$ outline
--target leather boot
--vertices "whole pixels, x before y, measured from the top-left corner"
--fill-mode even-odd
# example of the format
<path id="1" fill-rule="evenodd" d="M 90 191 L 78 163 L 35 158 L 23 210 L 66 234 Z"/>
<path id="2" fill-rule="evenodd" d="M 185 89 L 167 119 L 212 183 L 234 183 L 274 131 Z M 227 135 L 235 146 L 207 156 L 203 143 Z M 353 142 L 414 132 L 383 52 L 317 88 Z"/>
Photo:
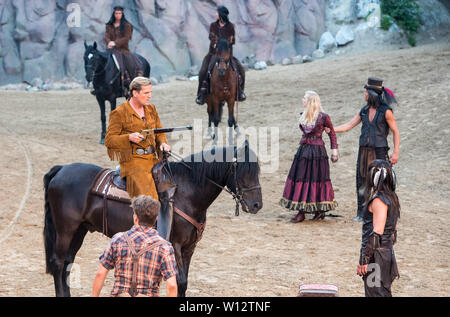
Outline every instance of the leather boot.
<path id="1" fill-rule="evenodd" d="M 196 102 L 198 105 L 202 105 L 205 104 L 206 100 L 207 89 L 207 85 L 206 81 L 204 81 L 197 97 Z"/>
<path id="2" fill-rule="evenodd" d="M 305 214 L 301 211 L 299 211 L 297 215 L 295 217 L 291 218 L 290 222 L 292 223 L 296 223 L 303 222 L 305 219 Z"/>
<path id="3" fill-rule="evenodd" d="M 325 212 L 316 212 L 314 216 L 311 220 L 313 221 L 322 220 L 325 218 Z"/>
<path id="4" fill-rule="evenodd" d="M 358 222 L 362 221 L 363 220 L 362 215 L 363 211 L 362 213 L 363 207 L 358 206 L 357 215 L 354 219 L 353 217 L 353 221 Z"/>
<path id="5" fill-rule="evenodd" d="M 246 96 L 244 92 L 244 91 L 241 90 L 239 94 L 238 99 L 240 101 L 244 101 L 246 100 Z"/>

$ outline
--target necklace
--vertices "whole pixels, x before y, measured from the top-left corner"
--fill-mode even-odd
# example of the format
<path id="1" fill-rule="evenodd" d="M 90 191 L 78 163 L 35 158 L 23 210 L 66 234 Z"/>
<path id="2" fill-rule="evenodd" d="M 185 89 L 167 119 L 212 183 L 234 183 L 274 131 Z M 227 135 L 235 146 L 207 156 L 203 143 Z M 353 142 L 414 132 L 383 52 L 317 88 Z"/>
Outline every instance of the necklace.
<path id="1" fill-rule="evenodd" d="M 130 98 L 130 102 L 129 102 L 134 111 L 138 114 L 140 118 L 146 117 L 145 116 L 145 110 L 143 106 L 138 110 L 133 104 Z"/>

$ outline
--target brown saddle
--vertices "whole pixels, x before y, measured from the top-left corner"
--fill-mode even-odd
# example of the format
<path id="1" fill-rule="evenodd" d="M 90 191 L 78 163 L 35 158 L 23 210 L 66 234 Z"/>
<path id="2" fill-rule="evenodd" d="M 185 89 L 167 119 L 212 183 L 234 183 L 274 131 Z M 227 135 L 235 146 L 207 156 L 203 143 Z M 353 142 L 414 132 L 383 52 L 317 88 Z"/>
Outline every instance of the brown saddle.
<path id="1" fill-rule="evenodd" d="M 128 203 L 132 200 L 127 192 L 126 178 L 120 178 L 120 170 L 119 168 L 115 170 L 107 169 L 101 170 L 97 175 L 93 183 L 91 191 L 94 194 L 103 198 Z M 166 159 L 161 161 L 152 168 L 152 175 L 159 195 L 168 191 L 171 199 L 175 192 L 176 187 L 173 183 L 172 179 L 163 173 L 164 167 L 167 163 Z"/>
<path id="2" fill-rule="evenodd" d="M 164 159 L 153 167 L 152 173 L 158 193 L 161 204 L 161 208 L 158 216 L 157 229 L 160 235 L 166 240 L 170 239 L 173 216 L 173 210 L 197 229 L 197 243 L 201 239 L 206 223 L 199 223 L 179 209 L 173 205 L 173 198 L 177 188 L 172 179 L 173 176 L 169 168 L 169 176 L 163 173 L 164 167 L 168 162 Z M 103 212 L 103 233 L 108 236 L 108 226 L 107 203 L 110 200 L 116 201 L 130 205 L 131 199 L 126 189 L 126 180 L 120 177 L 120 173 L 118 170 L 106 169 L 102 169 L 95 178 L 90 192 L 94 195 L 101 197 L 104 201 Z"/>
<path id="3" fill-rule="evenodd" d="M 115 174 L 112 179 L 113 184 L 118 188 L 125 191 L 127 190 L 127 185 L 126 178 L 124 178 L 120 177 L 120 169 L 116 169 Z"/>
<path id="4" fill-rule="evenodd" d="M 126 183 L 120 177 L 116 170 L 108 169 L 104 169 L 99 172 L 94 181 L 92 186 L 91 193 L 93 194 L 109 200 L 113 200 L 125 203 L 131 203 L 130 197 L 126 190 Z"/>

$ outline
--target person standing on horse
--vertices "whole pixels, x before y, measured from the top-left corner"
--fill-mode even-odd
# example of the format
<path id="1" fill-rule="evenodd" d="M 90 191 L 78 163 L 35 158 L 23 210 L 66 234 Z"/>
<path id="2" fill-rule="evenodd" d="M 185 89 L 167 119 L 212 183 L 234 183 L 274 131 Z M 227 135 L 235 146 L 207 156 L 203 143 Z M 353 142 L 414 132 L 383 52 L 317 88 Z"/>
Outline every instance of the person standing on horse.
<path id="1" fill-rule="evenodd" d="M 335 133 L 341 133 L 349 131 L 362 122 L 361 133 L 359 141 L 359 148 L 356 169 L 357 215 L 355 221 L 362 221 L 364 197 L 364 186 L 368 171 L 368 166 L 372 160 L 377 159 L 388 160 L 393 165 L 397 163 L 399 156 L 400 136 L 391 105 L 397 103 L 394 93 L 387 88 L 383 87 L 383 80 L 378 78 L 368 78 L 368 84 L 364 86 L 365 90 L 365 99 L 367 103 L 351 121 L 335 128 Z M 389 148 L 387 139 L 390 129 L 393 133 L 394 152 L 388 157 L 388 152 Z"/>
<path id="2" fill-rule="evenodd" d="M 129 49 L 129 42 L 132 38 L 133 28 L 131 24 L 126 20 L 123 7 L 116 6 L 110 19 L 106 24 L 105 40 L 108 50 L 110 50 L 118 65 L 121 75 L 122 88 L 124 96 L 128 94 L 127 90 L 131 81 L 134 77 L 143 76 L 143 67 L 142 63 L 137 56 L 134 55 Z"/>
<path id="3" fill-rule="evenodd" d="M 217 45 L 221 39 L 226 39 L 231 48 L 231 66 L 239 75 L 238 95 L 237 97 L 239 101 L 243 101 L 247 98 L 244 92 L 245 80 L 245 70 L 239 60 L 232 55 L 232 47 L 235 43 L 235 29 L 234 24 L 230 22 L 228 17 L 229 13 L 228 9 L 223 6 L 219 6 L 216 13 L 216 18 L 217 20 L 210 25 L 209 36 L 210 43 L 209 50 L 203 61 L 199 74 L 199 80 L 196 103 L 202 106 L 206 101 L 206 97 L 209 85 L 209 77 L 216 62 L 215 58 L 216 54 Z"/>
<path id="4" fill-rule="evenodd" d="M 177 297 L 177 283 L 176 279 L 177 271 L 173 245 L 161 237 L 152 227 L 156 220 L 160 206 L 159 202 L 147 196 L 142 195 L 132 200 L 134 226 L 128 232 L 119 232 L 113 236 L 109 246 L 99 258 L 100 264 L 93 283 L 92 296 L 99 297 L 109 270 L 115 269 L 115 282 L 111 293 L 112 297 L 137 296 L 159 296 L 160 283 L 163 278 L 166 282 L 166 297 Z"/>
<path id="5" fill-rule="evenodd" d="M 151 134 L 145 137 L 139 132 L 145 129 L 163 128 L 162 127 L 155 105 L 149 103 L 152 92 L 152 86 L 150 80 L 144 77 L 137 77 L 130 83 L 130 99 L 118 106 L 115 110 L 111 112 L 107 132 L 105 138 L 105 145 L 111 160 L 117 159 L 120 164 L 120 177 L 126 177 L 128 195 L 132 198 L 143 194 L 158 200 L 158 194 L 152 174 L 152 167 L 159 162 L 162 157 L 162 151 L 170 152 L 171 148 L 167 143 L 166 135 L 164 133 L 158 134 Z"/>

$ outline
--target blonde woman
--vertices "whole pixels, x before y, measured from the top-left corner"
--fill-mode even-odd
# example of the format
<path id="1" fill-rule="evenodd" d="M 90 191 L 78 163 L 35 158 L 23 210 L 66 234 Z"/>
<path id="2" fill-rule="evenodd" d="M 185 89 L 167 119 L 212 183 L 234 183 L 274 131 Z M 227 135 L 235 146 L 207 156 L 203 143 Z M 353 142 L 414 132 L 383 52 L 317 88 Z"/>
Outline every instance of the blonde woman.
<path id="1" fill-rule="evenodd" d="M 290 220 L 294 223 L 305 221 L 305 213 L 313 213 L 314 217 L 310 220 L 319 220 L 325 218 L 325 212 L 335 209 L 337 204 L 334 198 L 334 193 L 330 178 L 328 156 L 322 138 L 322 134 L 325 128 L 329 129 L 329 134 L 332 152 L 331 158 L 332 162 L 337 162 L 338 158 L 336 135 L 330 118 L 328 114 L 324 113 L 320 103 L 320 97 L 315 91 L 307 91 L 302 101 L 304 111 L 301 115 L 299 122 L 300 129 L 303 133 L 298 150 L 293 162 L 286 181 L 282 199 L 280 200 L 280 204 L 287 209 L 298 211 L 297 215 Z"/>

